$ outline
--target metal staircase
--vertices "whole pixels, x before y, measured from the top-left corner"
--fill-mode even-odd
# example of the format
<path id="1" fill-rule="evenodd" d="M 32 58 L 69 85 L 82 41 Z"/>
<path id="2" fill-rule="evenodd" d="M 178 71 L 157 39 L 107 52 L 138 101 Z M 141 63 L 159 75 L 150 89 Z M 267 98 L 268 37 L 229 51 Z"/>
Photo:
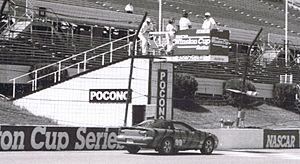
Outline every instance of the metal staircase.
<path id="1" fill-rule="evenodd" d="M 120 61 L 127 58 L 131 55 L 131 51 L 133 46 L 133 43 L 129 41 L 129 38 L 133 37 L 136 34 L 133 34 L 104 44 L 99 46 L 64 59 L 46 66 L 39 68 L 27 73 L 9 80 L 13 83 L 12 94 L 12 98 L 17 98 L 25 95 L 20 95 L 16 96 L 16 84 L 17 84 L 24 80 L 31 84 L 31 91 L 33 92 L 39 90 L 46 89 L 39 85 L 39 81 L 47 78 L 53 80 L 48 82 L 53 84 L 50 85 L 55 85 L 55 84 L 69 79 L 77 75 L 85 72 L 92 68 L 100 68 L 110 64 L 111 63 Z M 72 76 L 67 79 L 63 79 L 62 76 L 63 71 L 66 71 L 70 69 L 75 69 L 76 73 Z M 137 52 L 137 49 L 134 50 L 136 56 Z M 29 78 L 27 77 L 33 77 L 29 80 L 25 80 Z M 48 72 L 45 74 L 43 73 Z"/>

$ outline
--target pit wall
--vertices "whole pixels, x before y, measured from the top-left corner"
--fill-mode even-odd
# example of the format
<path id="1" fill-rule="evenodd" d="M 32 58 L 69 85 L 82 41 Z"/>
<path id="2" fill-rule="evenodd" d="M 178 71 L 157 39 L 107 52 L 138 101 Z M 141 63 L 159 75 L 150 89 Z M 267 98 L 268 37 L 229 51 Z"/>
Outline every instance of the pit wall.
<path id="1" fill-rule="evenodd" d="M 4 125 L 0 127 L 0 151 L 51 151 L 74 150 L 78 151 L 87 150 L 119 150 L 124 149 L 124 147 L 116 143 L 116 138 L 119 128 L 115 127 L 72 127 L 50 126 L 10 126 Z M 216 135 L 219 140 L 218 150 L 235 149 L 284 149 L 299 148 L 299 129 L 280 129 L 276 130 L 264 129 L 202 129 L 202 131 L 210 132 Z"/>
<path id="2" fill-rule="evenodd" d="M 118 133 L 118 128 L 84 127 L 58 127 L 54 126 L 50 127 L 42 126 L 0 126 L 0 151 L 50 151 L 73 150 L 79 151 L 84 150 L 115 150 L 124 149 L 124 147 L 116 143 L 116 137 Z"/>
<path id="3" fill-rule="evenodd" d="M 209 132 L 214 134 L 218 137 L 219 141 L 218 150 L 235 149 L 279 149 L 296 148 L 300 148 L 299 145 L 300 140 L 299 137 L 300 133 L 299 129 L 278 129 L 274 130 L 268 129 L 201 129 L 204 131 Z"/>

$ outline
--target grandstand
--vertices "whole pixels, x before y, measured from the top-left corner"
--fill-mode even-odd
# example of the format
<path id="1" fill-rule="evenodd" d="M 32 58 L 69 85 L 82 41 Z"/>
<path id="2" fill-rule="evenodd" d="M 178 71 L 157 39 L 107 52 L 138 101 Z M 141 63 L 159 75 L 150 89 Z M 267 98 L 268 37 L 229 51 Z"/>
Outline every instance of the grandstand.
<path id="1" fill-rule="evenodd" d="M 26 8 L 25 1 L 15 0 L 15 5 L 10 5 L 16 10 L 6 9 L 6 13 L 11 15 L 15 12 L 15 20 L 21 22 L 28 18 L 24 16 L 25 9 L 30 10 L 36 15 L 30 18 L 31 23 L 19 31 L 12 29 L 9 25 L 2 22 L 2 31 L 0 43 L 1 65 L 7 65 L 28 66 L 28 71 L 35 67 L 36 62 L 45 65 L 60 61 L 69 58 L 65 64 L 74 64 L 83 60 L 83 56 L 71 57 L 84 52 L 89 51 L 90 57 L 97 54 L 107 52 L 112 48 L 109 45 L 101 48 L 97 48 L 102 45 L 123 37 L 129 36 L 134 33 L 145 11 L 149 12 L 150 15 L 155 21 L 158 16 L 157 10 L 158 6 L 157 0 L 144 0 L 134 1 L 134 14 L 129 15 L 123 12 L 126 1 L 112 0 L 108 1 L 104 0 L 76 0 L 72 1 L 64 0 L 34 0 L 32 5 Z M 260 43 L 256 45 L 255 53 L 252 53 L 252 58 L 258 59 L 254 61 L 247 77 L 251 80 L 257 83 L 273 84 L 279 82 L 279 76 L 283 74 L 293 74 L 293 80 L 296 84 L 300 81 L 299 66 L 296 60 L 300 47 L 300 43 L 299 39 L 300 35 L 299 27 L 300 13 L 291 8 L 289 16 L 289 36 L 292 36 L 290 44 L 291 55 L 288 66 L 281 64 L 281 58 L 269 59 L 272 61 L 267 63 L 263 55 L 265 51 L 276 49 L 276 53 L 282 51 L 284 41 L 281 39 L 284 33 L 284 3 L 276 2 L 269 0 L 225 0 L 221 1 L 215 0 L 163 0 L 163 18 L 175 17 L 178 20 L 182 11 L 188 11 L 192 20 L 194 25 L 201 24 L 203 12 L 210 11 L 217 21 L 220 28 L 231 30 L 231 47 L 228 63 L 181 63 L 175 64 L 175 71 L 192 74 L 197 77 L 215 78 L 225 80 L 235 77 L 242 77 L 244 66 L 246 53 L 250 44 L 260 27 L 264 28 Z M 12 87 L 11 82 L 2 80 L 2 93 L 12 98 Z M 117 51 L 113 58 L 114 63 L 129 57 L 123 53 L 128 53 L 127 47 Z M 88 69 L 99 68 L 99 63 L 103 59 L 96 59 L 89 62 Z M 114 45 L 114 48 L 128 44 L 132 38 L 129 37 L 120 43 Z M 13 33 L 13 37 L 4 34 L 6 28 L 11 28 L 9 31 Z M 32 86 L 21 80 L 22 87 L 29 88 Z M 73 75 L 74 69 L 69 69 L 69 74 Z M 10 79 L 22 74 L 14 72 L 15 76 Z M 46 15 L 40 14 L 46 9 Z M 109 58 L 105 58 L 105 63 L 108 63 Z M 83 70 L 83 64 L 78 68 Z M 96 50 L 88 51 L 96 47 Z M 263 50 L 259 49 L 263 46 Z"/>

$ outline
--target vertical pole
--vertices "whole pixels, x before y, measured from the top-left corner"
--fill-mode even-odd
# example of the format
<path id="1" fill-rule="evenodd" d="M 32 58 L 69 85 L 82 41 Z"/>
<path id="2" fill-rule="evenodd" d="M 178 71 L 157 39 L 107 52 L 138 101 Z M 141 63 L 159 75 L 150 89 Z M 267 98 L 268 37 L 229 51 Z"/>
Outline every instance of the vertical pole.
<path id="1" fill-rule="evenodd" d="M 91 24 L 90 29 L 90 45 L 92 48 L 93 44 L 93 26 Z"/>
<path id="2" fill-rule="evenodd" d="M 17 80 L 13 79 L 13 98 L 15 98 L 15 93 L 16 87 L 15 84 L 16 86 L 16 81 Z"/>
<path id="3" fill-rule="evenodd" d="M 158 23 L 159 27 L 158 31 L 161 32 L 162 30 L 162 0 L 159 0 L 159 22 Z M 161 37 L 159 34 L 159 44 L 161 44 L 162 40 L 161 41 Z"/>
<path id="4" fill-rule="evenodd" d="M 247 53 L 245 65 L 243 77 L 242 86 L 241 92 L 242 90 L 241 97 L 241 102 L 238 109 L 238 114 L 236 124 L 237 128 L 238 127 L 240 126 L 241 116 L 243 108 L 243 105 L 244 99 L 246 95 L 242 93 L 245 93 L 246 91 L 246 80 L 248 72 L 248 68 L 250 65 L 250 56 L 251 50 L 256 41 L 261 33 L 263 29 L 261 28 L 260 30 L 253 41 L 252 42 L 250 46 L 247 51 Z"/>
<path id="5" fill-rule="evenodd" d="M 34 82 L 34 88 L 33 86 L 34 92 L 37 88 L 37 78 L 38 74 L 37 76 L 37 71 L 38 70 L 34 71 L 35 75 Z"/>
<path id="6" fill-rule="evenodd" d="M 128 46 L 128 56 L 131 56 L 131 43 L 129 41 Z"/>
<path id="7" fill-rule="evenodd" d="M 110 64 L 112 62 L 113 50 L 113 42 L 111 42 L 110 45 Z"/>
<path id="8" fill-rule="evenodd" d="M 61 79 L 61 62 L 57 63 L 59 64 L 58 67 L 58 81 L 62 80 Z M 56 77 L 56 74 L 55 75 Z"/>
<path id="9" fill-rule="evenodd" d="M 130 97 L 128 96 L 126 101 L 125 113 L 124 120 L 124 126 L 127 126 L 127 120 L 129 104 L 131 98 L 132 98 L 131 87 L 133 73 L 134 57 L 135 59 L 134 53 L 131 53 L 131 58 L 130 71 L 129 76 L 128 87 L 127 92 L 128 90 L 128 95 L 131 95 L 130 96 Z M 147 16 L 147 12 L 146 12 L 143 17 L 142 21 L 139 26 L 137 32 L 134 37 L 133 42 L 136 42 L 138 36 L 138 32 L 139 33 L 143 23 L 144 23 L 145 20 Z M 136 47 L 136 44 L 132 45 L 134 46 L 132 51 L 135 51 Z"/>
<path id="10" fill-rule="evenodd" d="M 87 53 L 85 51 L 84 56 L 84 61 L 83 65 L 84 63 L 84 69 L 83 67 L 84 71 L 86 71 L 87 57 Z"/>
<path id="11" fill-rule="evenodd" d="M 285 66 L 288 66 L 288 0 L 285 0 Z"/>

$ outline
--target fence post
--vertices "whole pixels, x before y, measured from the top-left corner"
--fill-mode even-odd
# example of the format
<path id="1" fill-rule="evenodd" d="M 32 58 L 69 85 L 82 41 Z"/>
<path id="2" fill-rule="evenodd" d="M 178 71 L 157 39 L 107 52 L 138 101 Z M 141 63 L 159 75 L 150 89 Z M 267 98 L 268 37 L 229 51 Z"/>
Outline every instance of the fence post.
<path id="1" fill-rule="evenodd" d="M 137 41 L 135 41 L 135 45 L 134 48 L 135 46 L 134 53 L 135 57 L 137 54 L 137 48 L 138 50 L 137 45 Z"/>
<path id="2" fill-rule="evenodd" d="M 77 66 L 77 74 L 81 73 L 80 72 L 80 63 L 78 63 Z"/>
<path id="3" fill-rule="evenodd" d="M 38 74 L 37 76 L 37 70 L 34 71 L 35 76 L 33 84 L 33 90 L 34 92 L 37 88 L 37 78 Z"/>
<path id="4" fill-rule="evenodd" d="M 15 98 L 15 94 L 16 86 L 15 87 L 16 83 L 16 81 L 17 80 L 13 79 L 13 95 L 12 93 L 13 97 L 14 98 Z"/>
<path id="5" fill-rule="evenodd" d="M 111 42 L 110 45 L 110 64 L 112 62 L 113 48 L 113 42 Z"/>
<path id="6" fill-rule="evenodd" d="M 87 57 L 87 53 L 85 51 L 84 56 L 84 64 L 83 62 L 84 66 L 84 68 L 83 68 L 85 72 L 86 70 L 86 64 L 87 60 L 86 62 Z"/>
<path id="7" fill-rule="evenodd" d="M 58 68 L 58 81 L 62 80 L 61 79 L 61 62 L 59 61 L 58 65 L 59 63 Z M 56 77 L 56 72 L 55 75 Z"/>
<path id="8" fill-rule="evenodd" d="M 58 82 L 57 81 L 57 80 L 56 76 L 57 72 L 54 72 L 54 83 Z"/>
<path id="9" fill-rule="evenodd" d="M 106 58 L 104 58 L 105 56 L 106 55 L 102 55 L 102 67 L 104 65 L 105 61 L 104 59 Z"/>
<path id="10" fill-rule="evenodd" d="M 128 56 L 131 56 L 131 42 L 129 42 L 128 47 Z"/>

